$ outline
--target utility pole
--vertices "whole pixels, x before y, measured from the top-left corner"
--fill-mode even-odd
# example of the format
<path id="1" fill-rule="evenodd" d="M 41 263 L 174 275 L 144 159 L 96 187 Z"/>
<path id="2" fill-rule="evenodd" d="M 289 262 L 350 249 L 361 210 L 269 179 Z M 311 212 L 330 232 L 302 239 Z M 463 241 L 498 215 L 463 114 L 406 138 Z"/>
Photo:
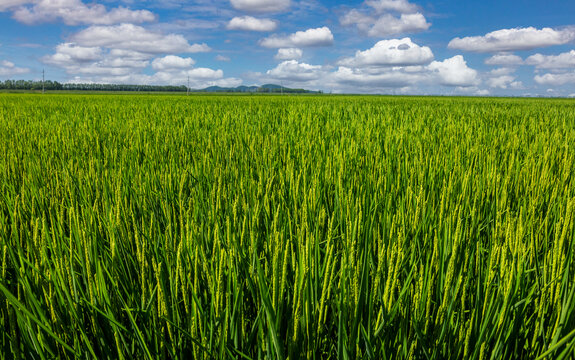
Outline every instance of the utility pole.
<path id="1" fill-rule="evenodd" d="M 43 69 L 42 85 L 42 94 L 46 93 L 45 92 L 45 70 Z"/>
<path id="2" fill-rule="evenodd" d="M 187 90 L 186 94 L 188 97 L 189 93 L 189 88 L 190 90 L 189 81 L 189 76 L 188 74 L 187 81 Z"/>

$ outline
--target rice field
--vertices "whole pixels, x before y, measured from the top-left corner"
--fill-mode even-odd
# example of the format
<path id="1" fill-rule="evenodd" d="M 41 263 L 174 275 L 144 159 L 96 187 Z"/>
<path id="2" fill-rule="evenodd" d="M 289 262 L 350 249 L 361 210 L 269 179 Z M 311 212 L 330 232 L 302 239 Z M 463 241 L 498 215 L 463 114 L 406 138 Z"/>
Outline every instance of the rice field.
<path id="1" fill-rule="evenodd" d="M 337 96 L 28 95 L 0 93 L 0 358 L 13 359 L 214 359 L 455 359 L 567 359 L 575 357 L 575 100 Z"/>

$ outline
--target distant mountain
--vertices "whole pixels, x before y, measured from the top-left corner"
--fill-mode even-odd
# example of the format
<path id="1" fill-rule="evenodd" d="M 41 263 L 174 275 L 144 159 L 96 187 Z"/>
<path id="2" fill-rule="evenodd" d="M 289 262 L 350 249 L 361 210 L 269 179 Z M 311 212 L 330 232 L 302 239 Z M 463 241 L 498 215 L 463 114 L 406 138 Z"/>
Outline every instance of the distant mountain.
<path id="1" fill-rule="evenodd" d="M 247 86 L 229 87 L 211 86 L 203 89 L 191 90 L 194 92 L 199 92 L 232 93 L 322 93 L 319 91 L 315 91 L 303 89 L 296 89 L 284 87 L 280 85 L 272 84 L 265 84 L 261 86 Z"/>
<path id="2" fill-rule="evenodd" d="M 280 89 L 283 87 L 275 84 L 265 84 L 260 87 L 260 88 L 267 89 Z"/>

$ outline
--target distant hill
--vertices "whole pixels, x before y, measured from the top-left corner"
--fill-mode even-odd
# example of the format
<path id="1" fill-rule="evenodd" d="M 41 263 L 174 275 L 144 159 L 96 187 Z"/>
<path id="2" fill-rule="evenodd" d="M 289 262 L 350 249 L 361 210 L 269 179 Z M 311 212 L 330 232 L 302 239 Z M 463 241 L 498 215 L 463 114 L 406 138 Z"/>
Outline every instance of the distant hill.
<path id="1" fill-rule="evenodd" d="M 191 90 L 194 92 L 205 92 L 228 93 L 322 93 L 319 91 L 315 91 L 303 89 L 299 89 L 289 88 L 274 84 L 266 84 L 259 86 L 247 86 L 229 87 L 211 86 L 203 89 Z"/>

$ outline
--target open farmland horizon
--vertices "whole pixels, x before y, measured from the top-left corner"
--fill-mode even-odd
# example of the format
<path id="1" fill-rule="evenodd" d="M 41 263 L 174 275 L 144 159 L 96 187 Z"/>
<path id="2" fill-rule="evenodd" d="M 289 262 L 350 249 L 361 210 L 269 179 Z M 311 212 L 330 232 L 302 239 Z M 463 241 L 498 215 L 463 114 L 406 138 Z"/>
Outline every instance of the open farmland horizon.
<path id="1" fill-rule="evenodd" d="M 68 94 L 101 95 L 111 94 L 116 95 L 171 95 L 175 96 L 188 95 L 200 96 L 205 95 L 211 96 L 216 95 L 220 96 L 231 95 L 283 96 L 302 95 L 341 96 L 389 97 L 402 98 L 473 98 L 520 99 L 575 99 L 575 94 L 563 95 L 549 93 L 545 94 L 524 94 L 520 96 L 508 95 L 470 94 L 449 95 L 427 94 L 416 94 L 412 95 L 406 94 L 398 95 L 383 93 L 371 93 L 367 94 L 360 91 L 344 93 L 325 93 L 321 91 L 288 88 L 273 84 L 267 84 L 263 86 L 254 85 L 247 87 L 226 88 L 215 86 L 202 89 L 188 89 L 184 86 L 143 85 L 125 84 L 121 85 L 113 84 L 82 84 L 78 83 L 62 84 L 51 82 L 56 85 L 43 87 L 42 81 L 21 80 L 19 85 L 2 86 L 0 82 L 0 93 L 23 94 L 41 94 L 64 95 Z"/>
<path id="2" fill-rule="evenodd" d="M 575 150 L 575 103 L 567 99 L 527 99 L 295 95 L 291 96 L 201 95 L 0 94 L 0 329 L 0 358 L 285 359 L 370 358 L 569 359 L 575 357 Z"/>

